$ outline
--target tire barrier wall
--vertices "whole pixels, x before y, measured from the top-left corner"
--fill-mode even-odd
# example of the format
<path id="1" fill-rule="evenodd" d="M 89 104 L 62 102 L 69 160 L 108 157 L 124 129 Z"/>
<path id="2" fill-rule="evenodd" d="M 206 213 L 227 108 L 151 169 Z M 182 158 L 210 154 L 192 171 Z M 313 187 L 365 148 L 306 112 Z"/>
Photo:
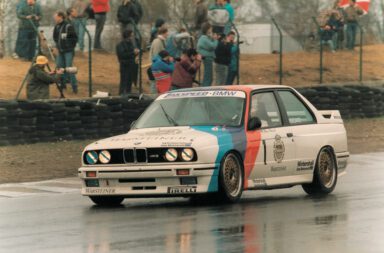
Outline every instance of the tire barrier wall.
<path id="1" fill-rule="evenodd" d="M 320 86 L 308 88 L 304 88 L 296 89 L 304 96 L 319 110 L 339 110 L 343 119 L 367 118 L 371 118 L 384 116 L 384 86 L 380 87 L 374 87 L 351 85 L 347 85 L 343 86 Z"/>
<path id="2" fill-rule="evenodd" d="M 108 99 L 74 100 L 42 101 L 0 101 L 0 146 L 9 145 L 70 140 L 95 139 L 103 138 L 125 133 L 129 130 L 131 123 L 136 120 L 152 101 L 151 99 L 140 100 L 136 98 L 106 98 Z M 364 86 L 319 86 L 317 87 L 303 88 L 297 89 L 320 110 L 340 110 L 344 119 L 380 117 L 384 115 L 384 87 L 375 88 Z"/>
<path id="3" fill-rule="evenodd" d="M 124 133 L 128 131 L 132 122 L 136 120 L 152 101 L 127 98 L 107 98 L 109 99 L 89 100 L 83 101 L 75 100 L 43 101 L 8 101 L 0 100 L 0 146 L 22 144 L 27 144 L 41 142 L 47 142 L 90 139 L 97 139 L 107 137 Z"/>

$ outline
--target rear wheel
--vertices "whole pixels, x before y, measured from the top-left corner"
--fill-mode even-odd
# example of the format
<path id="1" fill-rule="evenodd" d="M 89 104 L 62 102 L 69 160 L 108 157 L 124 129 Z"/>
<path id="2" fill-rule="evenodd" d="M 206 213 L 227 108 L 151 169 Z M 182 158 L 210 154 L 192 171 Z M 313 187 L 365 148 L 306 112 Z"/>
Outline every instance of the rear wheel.
<path id="1" fill-rule="evenodd" d="M 108 207 L 116 206 L 120 206 L 124 199 L 123 197 L 107 197 L 93 196 L 88 197 L 97 205 L 100 206 L 110 206 Z"/>
<path id="2" fill-rule="evenodd" d="M 236 154 L 232 153 L 228 153 L 224 158 L 221 164 L 220 172 L 219 177 L 219 198 L 225 202 L 232 203 L 237 202 L 241 197 L 243 190 L 244 175 L 242 162 L 241 161 Z"/>
<path id="3" fill-rule="evenodd" d="M 334 189 L 336 185 L 337 181 L 337 168 L 335 160 L 332 151 L 328 148 L 323 148 L 319 153 L 317 160 L 315 169 L 314 174 L 313 182 L 309 184 L 303 184 L 302 186 L 305 192 L 310 195 L 325 195 L 331 193 Z"/>

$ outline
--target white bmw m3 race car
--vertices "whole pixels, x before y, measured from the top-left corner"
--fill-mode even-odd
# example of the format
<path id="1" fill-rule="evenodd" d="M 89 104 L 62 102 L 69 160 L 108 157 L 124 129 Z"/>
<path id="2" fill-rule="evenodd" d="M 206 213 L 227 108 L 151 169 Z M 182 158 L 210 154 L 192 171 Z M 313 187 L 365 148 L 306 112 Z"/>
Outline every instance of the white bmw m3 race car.
<path id="1" fill-rule="evenodd" d="M 328 194 L 334 190 L 339 176 L 345 173 L 349 156 L 345 126 L 338 111 L 319 111 L 299 93 L 290 87 L 269 85 L 237 86 L 200 88 L 168 92 L 158 97 L 133 125 L 131 130 L 126 134 L 98 141 L 86 147 L 82 156 L 82 166 L 79 170 L 79 176 L 82 181 L 82 194 L 90 197 L 93 202 L 99 205 L 118 205 L 126 198 L 155 197 L 190 197 L 197 198 L 202 195 L 208 195 L 225 202 L 235 202 L 239 200 L 243 191 L 284 188 L 301 185 L 307 194 Z"/>

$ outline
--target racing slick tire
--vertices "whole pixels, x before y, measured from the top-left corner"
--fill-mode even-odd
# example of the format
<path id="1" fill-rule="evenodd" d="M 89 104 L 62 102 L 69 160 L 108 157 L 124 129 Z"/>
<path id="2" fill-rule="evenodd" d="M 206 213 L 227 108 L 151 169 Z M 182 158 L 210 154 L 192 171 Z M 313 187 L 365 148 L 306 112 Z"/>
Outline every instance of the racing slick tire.
<path id="1" fill-rule="evenodd" d="M 97 205 L 100 206 L 109 207 L 120 206 L 124 199 L 123 197 L 109 197 L 92 196 L 88 197 Z"/>
<path id="2" fill-rule="evenodd" d="M 314 173 L 313 182 L 309 184 L 303 184 L 302 186 L 305 192 L 310 195 L 326 195 L 332 192 L 336 186 L 337 180 L 337 166 L 332 151 L 327 147 L 321 149 L 319 153 L 317 158 L 316 165 Z"/>
<path id="3" fill-rule="evenodd" d="M 240 200 L 243 191 L 244 181 L 244 173 L 243 164 L 240 158 L 234 153 L 228 153 L 223 159 L 221 163 L 219 175 L 219 198 L 222 202 L 229 203 L 234 203 Z"/>

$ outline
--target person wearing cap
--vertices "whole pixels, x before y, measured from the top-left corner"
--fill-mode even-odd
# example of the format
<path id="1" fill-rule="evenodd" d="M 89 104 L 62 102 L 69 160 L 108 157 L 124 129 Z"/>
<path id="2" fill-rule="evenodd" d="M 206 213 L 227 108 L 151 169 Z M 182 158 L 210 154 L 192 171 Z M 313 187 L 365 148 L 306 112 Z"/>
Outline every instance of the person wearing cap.
<path id="1" fill-rule="evenodd" d="M 185 88 L 191 88 L 194 82 L 195 76 L 199 69 L 201 65 L 202 57 L 195 49 L 191 48 L 191 49 L 184 50 L 180 58 L 180 61 L 176 62 L 174 71 L 172 75 L 172 90 L 175 90 Z"/>
<path id="2" fill-rule="evenodd" d="M 30 77 L 27 86 L 27 99 L 31 100 L 44 99 L 49 99 L 49 86 L 50 84 L 58 82 L 61 74 L 62 75 L 64 71 L 63 68 L 53 72 L 46 72 L 45 68 L 48 63 L 48 59 L 44 56 L 37 56 L 35 64 L 30 68 L 29 73 Z"/>
<path id="3" fill-rule="evenodd" d="M 172 81 L 171 75 L 174 70 L 174 60 L 166 50 L 164 50 L 159 53 L 157 57 L 154 58 L 153 63 L 151 69 L 152 69 L 152 73 L 155 79 L 156 83 L 157 93 L 162 94 L 170 90 Z"/>

